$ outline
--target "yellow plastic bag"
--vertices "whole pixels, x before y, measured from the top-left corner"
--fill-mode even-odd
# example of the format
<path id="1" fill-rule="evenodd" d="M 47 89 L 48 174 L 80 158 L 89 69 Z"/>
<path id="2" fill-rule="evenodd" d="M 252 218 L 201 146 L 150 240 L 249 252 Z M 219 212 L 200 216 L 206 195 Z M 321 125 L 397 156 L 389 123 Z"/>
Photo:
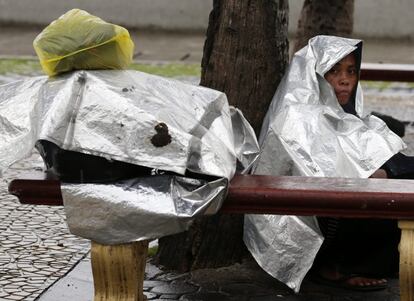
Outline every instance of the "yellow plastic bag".
<path id="1" fill-rule="evenodd" d="M 108 23 L 99 18 L 79 9 L 72 9 L 46 27 L 35 39 L 33 43 L 34 48 L 40 60 L 40 63 L 45 73 L 51 76 L 61 73 L 73 70 L 86 69 L 124 69 L 131 63 L 133 54 L 134 45 L 127 30 L 120 26 Z"/>

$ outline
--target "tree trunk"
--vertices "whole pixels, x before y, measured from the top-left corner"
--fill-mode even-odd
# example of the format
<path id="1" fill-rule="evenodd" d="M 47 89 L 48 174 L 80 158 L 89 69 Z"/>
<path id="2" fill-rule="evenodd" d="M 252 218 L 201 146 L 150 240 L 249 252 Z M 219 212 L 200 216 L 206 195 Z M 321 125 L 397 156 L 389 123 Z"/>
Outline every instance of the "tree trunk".
<path id="1" fill-rule="evenodd" d="M 305 0 L 303 6 L 299 20 L 295 40 L 294 52 L 307 45 L 309 39 L 317 35 L 334 35 L 344 37 L 350 37 L 353 31 L 353 22 L 354 0 Z"/>
<path id="2" fill-rule="evenodd" d="M 212 88 L 226 93 L 230 104 L 241 109 L 258 135 L 262 121 L 276 89 L 284 73 L 288 59 L 288 43 L 287 36 L 288 14 L 288 0 L 269 0 L 261 1 L 239 0 L 214 0 L 213 9 L 210 15 L 202 62 L 202 73 L 200 85 Z M 155 258 L 156 262 L 169 268 L 184 271 L 200 268 L 226 266 L 242 260 L 248 253 L 242 240 L 243 230 L 243 215 L 226 215 L 218 214 L 211 217 L 203 217 L 196 220 L 189 231 L 175 235 L 165 237 L 159 240 L 159 249 Z"/>

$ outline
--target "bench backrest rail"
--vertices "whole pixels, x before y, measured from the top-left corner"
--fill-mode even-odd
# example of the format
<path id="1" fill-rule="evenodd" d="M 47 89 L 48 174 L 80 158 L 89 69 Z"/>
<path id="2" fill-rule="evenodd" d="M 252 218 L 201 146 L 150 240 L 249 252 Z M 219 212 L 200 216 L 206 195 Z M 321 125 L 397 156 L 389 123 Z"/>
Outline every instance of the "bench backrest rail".
<path id="1" fill-rule="evenodd" d="M 236 175 L 231 181 L 227 197 L 220 212 L 227 213 L 282 214 L 331 216 L 344 217 L 404 219 L 414 219 L 414 180 L 376 179 L 359 179 L 281 176 L 282 177 L 253 175 Z M 10 193 L 16 195 L 22 204 L 63 205 L 59 181 L 38 176 L 33 179 L 17 179 L 12 181 L 9 186 Z"/>
<path id="2" fill-rule="evenodd" d="M 361 80 L 374 81 L 387 81 L 410 82 L 414 82 L 414 64 L 390 64 L 368 63 L 362 63 L 361 68 L 361 72 L 360 76 Z"/>

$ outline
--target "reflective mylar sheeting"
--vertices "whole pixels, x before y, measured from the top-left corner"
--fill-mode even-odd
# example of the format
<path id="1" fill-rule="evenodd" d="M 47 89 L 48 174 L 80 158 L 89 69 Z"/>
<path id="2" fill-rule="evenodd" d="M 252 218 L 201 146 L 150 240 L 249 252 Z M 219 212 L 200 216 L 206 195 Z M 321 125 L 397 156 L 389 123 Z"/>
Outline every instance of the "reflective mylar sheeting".
<path id="1" fill-rule="evenodd" d="M 179 175 L 160 175 L 103 185 L 93 184 L 63 184 L 62 189 L 70 229 L 76 234 L 104 243 L 120 243 L 157 237 L 185 230 L 195 215 L 215 213 L 220 207 L 230 180 L 238 167 L 239 171 L 247 171 L 258 154 L 258 145 L 252 129 L 239 110 L 229 107 L 225 94 L 217 91 L 135 71 L 79 71 L 52 78 L 38 77 L 0 86 L 0 170 L 29 154 L 37 141 L 41 139 L 52 142 L 63 149 L 143 166 L 161 171 L 172 172 Z M 188 170 L 202 179 L 205 174 L 210 180 L 200 180 L 183 177 Z"/>
<path id="2" fill-rule="evenodd" d="M 231 178 L 235 171 L 236 161 L 230 112 L 225 94 L 211 89 L 191 85 L 136 71 L 79 71 L 47 80 L 43 77 L 7 84 L 0 88 L 1 107 L 0 116 L 6 129 L 1 134 L 1 141 L 20 141 L 19 145 L 28 153 L 38 139 L 49 140 L 64 149 L 93 155 L 153 168 L 184 174 L 186 169 L 196 173 Z M 3 155 L 0 159 L 0 169 L 8 166 L 16 159 Z M 0 155 L 5 147 L 4 142 L 0 148 Z"/>
<path id="3" fill-rule="evenodd" d="M 261 154 L 254 168 L 254 174 L 277 175 L 292 175 L 334 177 L 347 177 L 366 178 L 378 169 L 392 156 L 405 147 L 403 141 L 386 127 L 384 122 L 374 116 L 369 116 L 362 118 L 344 112 L 337 100 L 334 90 L 324 78 L 325 73 L 344 57 L 362 47 L 361 41 L 357 40 L 326 36 L 317 36 L 309 41 L 308 45 L 296 53 L 284 77 L 275 94 L 264 121 L 260 138 Z M 302 281 L 311 266 L 315 256 L 323 240 L 315 217 L 257 216 L 246 216 L 244 238 L 246 245 L 257 261 L 266 271 L 298 292 Z M 362 117 L 363 103 L 361 88 L 358 84 L 353 103 L 357 114 Z M 360 59 L 358 51 L 356 57 Z"/>
<path id="4" fill-rule="evenodd" d="M 252 255 L 264 270 L 277 279 L 296 291 L 298 291 L 299 287 L 296 279 L 305 277 L 307 270 L 302 267 L 311 266 L 319 248 L 323 241 L 323 238 L 319 229 L 315 224 L 314 218 L 291 216 L 267 215 L 246 215 L 244 227 L 244 233 L 246 243 Z M 305 255 L 298 256 L 298 252 L 305 252 Z M 247 239 L 255 239 L 252 243 Z M 259 239 L 264 236 L 267 239 Z M 292 243 L 293 242 L 300 242 L 300 244 Z"/>
<path id="5" fill-rule="evenodd" d="M 38 100 L 39 93 L 39 89 L 33 89 L 33 87 L 39 87 L 47 82 L 47 77 L 38 77 L 19 81 L 0 86 L 0 177 L 3 170 L 15 162 L 25 157 L 30 155 L 38 135 L 38 123 L 42 122 L 42 117 L 39 113 L 40 107 Z"/>
<path id="6" fill-rule="evenodd" d="M 230 110 L 232 123 L 234 138 L 234 145 L 237 158 L 237 172 L 244 174 L 248 172 L 253 164 L 256 160 L 259 154 L 259 148 L 255 133 L 253 129 L 245 118 L 240 110 L 230 106 Z"/>
<path id="7" fill-rule="evenodd" d="M 64 201 L 68 225 L 72 233 L 103 244 L 117 244 L 155 238 L 187 230 L 194 217 L 207 214 L 215 214 L 221 205 L 227 188 L 227 179 L 222 178 L 210 182 L 177 176 L 160 176 L 139 178 L 108 184 L 62 184 L 62 193 Z"/>

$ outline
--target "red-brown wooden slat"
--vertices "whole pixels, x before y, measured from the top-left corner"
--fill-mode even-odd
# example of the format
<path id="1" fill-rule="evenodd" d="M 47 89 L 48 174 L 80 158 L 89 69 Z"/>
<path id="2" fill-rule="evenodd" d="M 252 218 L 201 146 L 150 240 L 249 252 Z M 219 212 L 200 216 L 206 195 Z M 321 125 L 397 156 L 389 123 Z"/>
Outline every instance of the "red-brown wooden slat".
<path id="1" fill-rule="evenodd" d="M 283 177 L 271 179 L 249 176 L 248 180 L 255 184 L 248 189 L 245 183 L 246 178 L 237 175 L 232 181 L 229 191 L 229 196 L 223 207 L 223 212 L 243 212 L 247 210 L 251 212 L 262 212 L 292 214 L 299 211 L 303 214 L 310 214 L 310 210 L 316 213 L 322 212 L 329 215 L 348 214 L 355 216 L 366 216 L 366 212 L 371 212 L 383 216 L 392 217 L 397 215 L 401 217 L 408 217 L 412 214 L 403 210 L 412 210 L 409 204 L 412 200 L 411 193 L 396 194 L 404 198 L 410 198 L 409 202 L 397 199 L 388 204 L 391 194 L 381 193 L 382 186 L 378 184 L 378 191 L 364 192 L 344 192 L 318 190 L 314 187 L 307 191 L 301 190 L 289 190 L 273 187 L 270 194 L 265 185 L 274 185 L 282 182 Z M 19 197 L 21 203 L 33 204 L 62 205 L 59 181 L 50 175 L 31 175 L 27 178 L 13 180 L 9 187 L 9 192 Z M 366 80 L 414 82 L 414 65 L 392 64 L 379 64 L 363 63 L 361 67 L 361 79 Z M 316 185 L 324 185 L 332 179 L 319 179 L 308 180 Z M 235 197 L 244 199 L 244 196 L 255 199 L 257 203 L 238 201 L 236 206 Z M 334 185 L 340 185 L 344 179 L 336 180 Z M 357 182 L 353 188 L 357 188 L 363 182 Z M 394 183 L 386 180 L 386 187 Z M 296 180 L 290 176 L 288 182 Z M 376 180 L 369 180 L 371 185 Z M 278 205 L 272 199 L 277 199 Z M 412 183 L 405 183 L 405 185 L 412 185 Z M 342 200 L 338 206 L 338 199 Z M 267 203 L 272 198 L 271 204 Z M 361 195 L 359 199 L 356 194 Z"/>
<path id="2" fill-rule="evenodd" d="M 309 215 L 376 218 L 388 218 L 395 219 L 402 218 L 409 219 L 414 218 L 414 180 L 376 179 L 355 179 L 304 177 L 282 177 L 251 175 L 236 175 L 231 182 L 228 194 L 221 211 L 225 213 L 243 213 Z M 9 186 L 9 192 L 19 197 L 20 203 L 27 204 L 63 205 L 60 187 L 60 181 L 52 179 L 41 180 L 38 175 L 36 179 L 17 179 L 12 181 Z"/>
<path id="3" fill-rule="evenodd" d="M 24 179 L 14 179 L 9 185 L 9 192 L 19 198 L 20 203 L 25 204 L 58 206 L 63 204 L 60 186 L 60 181 L 56 180 Z"/>
<path id="4" fill-rule="evenodd" d="M 362 63 L 361 68 L 361 72 L 360 76 L 361 80 L 376 81 L 387 81 L 410 82 L 414 82 L 414 64 L 389 64 L 367 63 Z"/>
<path id="5" fill-rule="evenodd" d="M 300 177 L 279 177 L 254 175 L 256 176 L 237 176 L 233 178 L 227 197 L 221 210 L 223 212 L 240 213 L 310 215 L 347 217 L 361 217 L 390 218 L 394 219 L 403 218 L 409 219 L 414 217 L 414 180 L 378 179 L 356 179 L 334 178 Z"/>

